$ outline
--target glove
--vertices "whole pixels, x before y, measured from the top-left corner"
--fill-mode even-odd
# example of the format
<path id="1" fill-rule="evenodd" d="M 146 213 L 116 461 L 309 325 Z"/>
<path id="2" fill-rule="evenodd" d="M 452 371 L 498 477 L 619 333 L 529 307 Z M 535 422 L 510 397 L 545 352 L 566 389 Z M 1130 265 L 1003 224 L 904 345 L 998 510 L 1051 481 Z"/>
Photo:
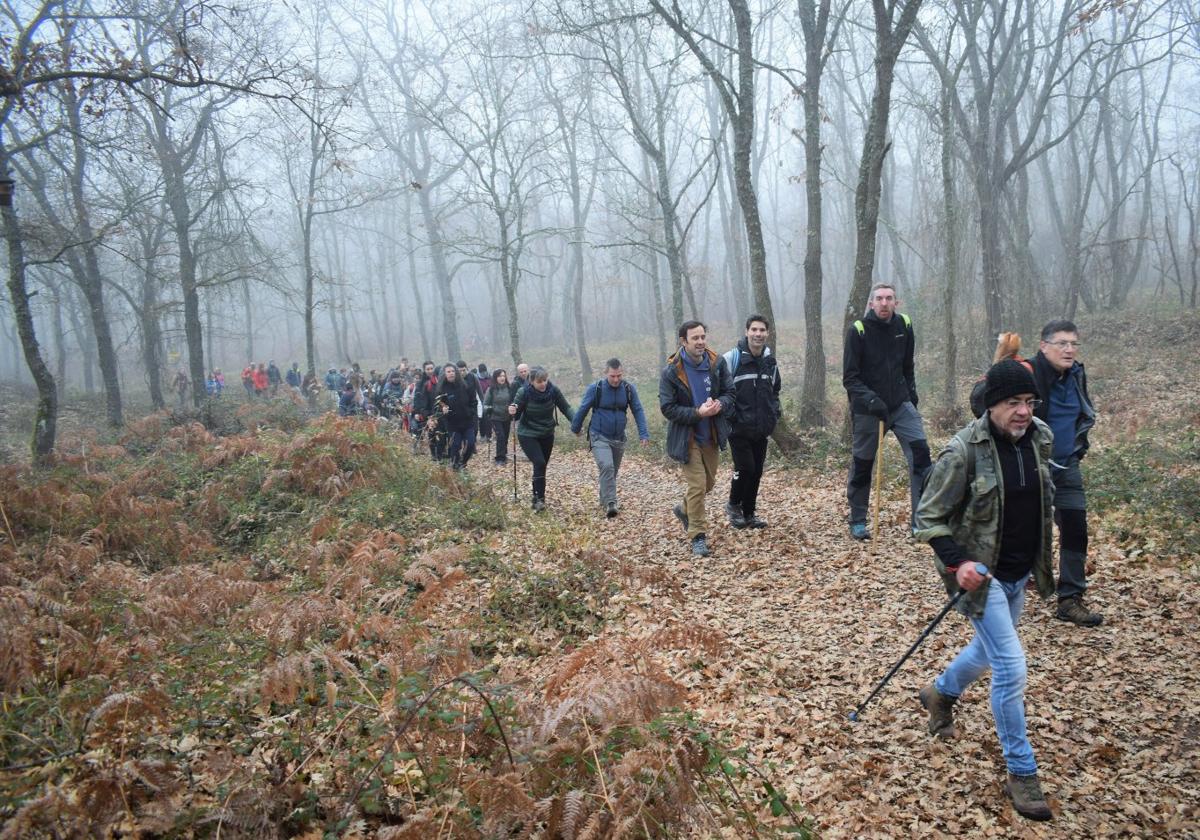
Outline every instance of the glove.
<path id="1" fill-rule="evenodd" d="M 910 394 L 910 401 L 915 409 L 918 405 L 918 394 L 913 390 Z"/>
<path id="2" fill-rule="evenodd" d="M 878 396 L 874 396 L 866 403 L 866 410 L 868 414 L 882 420 L 887 420 L 889 413 L 887 406 Z"/>

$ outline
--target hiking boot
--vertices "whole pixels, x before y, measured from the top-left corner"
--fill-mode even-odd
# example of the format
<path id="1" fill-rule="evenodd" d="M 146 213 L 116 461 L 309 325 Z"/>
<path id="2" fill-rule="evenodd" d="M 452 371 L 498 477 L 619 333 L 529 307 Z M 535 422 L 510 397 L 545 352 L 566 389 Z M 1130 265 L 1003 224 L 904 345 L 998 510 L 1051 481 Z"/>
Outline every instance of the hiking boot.
<path id="1" fill-rule="evenodd" d="M 532 503 L 532 510 L 535 512 L 539 512 L 543 511 L 545 507 L 545 503 L 543 498 L 535 496 Z"/>
<path id="2" fill-rule="evenodd" d="M 918 696 L 922 705 L 929 713 L 927 729 L 930 734 L 941 739 L 953 739 L 957 734 L 953 718 L 953 707 L 957 698 L 953 698 L 940 694 L 935 687 L 933 682 L 920 689 Z"/>
<path id="3" fill-rule="evenodd" d="M 1093 627 L 1101 624 L 1103 619 L 1100 614 L 1089 611 L 1084 604 L 1081 595 L 1076 595 L 1059 600 L 1056 615 L 1058 619 L 1086 627 Z"/>
<path id="4" fill-rule="evenodd" d="M 752 515 L 752 516 L 745 518 L 746 526 L 753 529 L 763 529 L 769 526 L 767 522 L 756 515 Z"/>
<path id="5" fill-rule="evenodd" d="M 691 550 L 693 555 L 701 557 L 706 557 L 710 556 L 710 551 L 707 545 L 705 534 L 700 534 L 691 540 Z"/>
<path id="6" fill-rule="evenodd" d="M 1005 787 L 1006 791 L 1012 800 L 1015 808 L 1020 815 L 1032 820 L 1045 821 L 1052 819 L 1053 815 L 1041 789 L 1037 774 L 1024 776 L 1008 773 Z"/>
<path id="7" fill-rule="evenodd" d="M 850 534 L 854 539 L 862 541 L 870 539 L 870 534 L 865 522 L 852 522 L 849 527 Z"/>
<path id="8" fill-rule="evenodd" d="M 689 520 L 687 515 L 682 506 L 678 504 L 673 507 L 673 513 L 677 519 L 681 522 L 686 532 L 689 526 Z"/>
<path id="9" fill-rule="evenodd" d="M 607 503 L 606 514 L 606 518 L 615 518 L 618 514 L 619 510 L 618 505 L 615 501 Z"/>
<path id="10" fill-rule="evenodd" d="M 725 511 L 730 525 L 737 529 L 741 529 L 747 527 L 747 522 L 741 509 L 732 503 L 727 503 L 725 507 Z"/>

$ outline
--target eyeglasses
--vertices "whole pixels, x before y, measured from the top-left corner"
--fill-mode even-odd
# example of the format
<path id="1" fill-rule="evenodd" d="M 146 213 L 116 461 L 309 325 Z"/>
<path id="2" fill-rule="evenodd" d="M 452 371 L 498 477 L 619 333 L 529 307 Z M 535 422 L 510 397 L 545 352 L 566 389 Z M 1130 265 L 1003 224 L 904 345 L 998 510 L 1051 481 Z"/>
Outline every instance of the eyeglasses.
<path id="1" fill-rule="evenodd" d="M 1013 410 L 1025 405 L 1031 412 L 1035 410 L 1042 405 L 1043 400 L 1037 399 L 1022 400 L 1015 398 L 1010 398 L 1003 401 L 1006 408 Z"/>
<path id="2" fill-rule="evenodd" d="M 1060 341 L 1046 342 L 1046 343 L 1058 348 L 1061 350 L 1069 348 L 1078 349 L 1082 347 L 1082 342 L 1077 340 L 1073 341 L 1067 340 L 1058 340 Z"/>

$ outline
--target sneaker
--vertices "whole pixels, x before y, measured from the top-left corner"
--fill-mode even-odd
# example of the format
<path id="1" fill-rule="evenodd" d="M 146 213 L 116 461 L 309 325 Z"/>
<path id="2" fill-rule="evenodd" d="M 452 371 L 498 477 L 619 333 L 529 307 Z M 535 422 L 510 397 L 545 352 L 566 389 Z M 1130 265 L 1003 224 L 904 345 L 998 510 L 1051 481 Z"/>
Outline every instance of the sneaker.
<path id="1" fill-rule="evenodd" d="M 936 689 L 933 682 L 920 689 L 918 696 L 922 705 L 929 713 L 927 728 L 929 734 L 942 739 L 953 739 L 957 734 L 953 718 L 953 707 L 957 698 L 953 698 L 940 694 Z"/>
<path id="2" fill-rule="evenodd" d="M 1039 779 L 1036 774 L 1024 776 L 1008 773 L 1005 788 L 1019 814 L 1029 819 L 1044 821 L 1052 819 L 1053 815 L 1041 789 Z"/>
<path id="3" fill-rule="evenodd" d="M 746 526 L 753 529 L 763 529 L 768 527 L 768 523 L 756 515 L 745 518 Z"/>
<path id="4" fill-rule="evenodd" d="M 710 556 L 710 551 L 707 545 L 705 534 L 700 534 L 691 540 L 691 550 L 693 555 L 701 557 L 706 557 Z"/>
<path id="5" fill-rule="evenodd" d="M 725 511 L 730 525 L 737 529 L 741 529 L 747 527 L 747 522 L 741 509 L 732 503 L 726 503 L 725 507 Z"/>
<path id="6" fill-rule="evenodd" d="M 849 527 L 850 535 L 857 540 L 870 540 L 870 535 L 869 530 L 864 522 L 852 522 Z"/>
<path id="7" fill-rule="evenodd" d="M 1073 623 L 1079 626 L 1092 627 L 1100 625 L 1103 619 L 1100 614 L 1089 611 L 1083 603 L 1082 596 L 1076 595 L 1059 600 L 1056 617 L 1061 620 Z"/>
<path id="8" fill-rule="evenodd" d="M 618 514 L 619 510 L 617 502 L 611 502 L 607 504 L 606 513 L 606 518 L 615 518 Z"/>
<path id="9" fill-rule="evenodd" d="M 687 515 L 682 506 L 678 504 L 673 507 L 673 513 L 678 520 L 682 523 L 685 533 L 689 525 L 689 520 Z"/>
<path id="10" fill-rule="evenodd" d="M 535 512 L 539 512 L 543 511 L 545 507 L 545 503 L 543 498 L 539 497 L 534 497 L 532 504 L 532 510 Z"/>

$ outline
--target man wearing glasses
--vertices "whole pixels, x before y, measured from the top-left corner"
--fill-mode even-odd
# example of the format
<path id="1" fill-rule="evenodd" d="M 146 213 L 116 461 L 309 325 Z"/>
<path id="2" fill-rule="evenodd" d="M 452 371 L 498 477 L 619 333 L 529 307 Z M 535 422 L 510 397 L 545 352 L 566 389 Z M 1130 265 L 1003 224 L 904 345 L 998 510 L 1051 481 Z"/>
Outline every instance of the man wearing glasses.
<path id="1" fill-rule="evenodd" d="M 1047 423 L 1055 435 L 1051 459 L 1051 472 L 1055 487 L 1054 508 L 1060 534 L 1060 550 L 1057 619 L 1092 628 L 1102 622 L 1102 615 L 1088 610 L 1082 597 L 1086 589 L 1085 566 L 1088 541 L 1086 514 L 1086 500 L 1080 464 L 1089 447 L 1088 433 L 1095 422 L 1095 410 L 1088 394 L 1085 370 L 1076 357 L 1081 346 L 1076 325 L 1068 320 L 1051 320 L 1042 330 L 1039 351 L 1033 359 L 1034 373 L 1042 403 L 1035 411 L 1035 416 Z"/>

